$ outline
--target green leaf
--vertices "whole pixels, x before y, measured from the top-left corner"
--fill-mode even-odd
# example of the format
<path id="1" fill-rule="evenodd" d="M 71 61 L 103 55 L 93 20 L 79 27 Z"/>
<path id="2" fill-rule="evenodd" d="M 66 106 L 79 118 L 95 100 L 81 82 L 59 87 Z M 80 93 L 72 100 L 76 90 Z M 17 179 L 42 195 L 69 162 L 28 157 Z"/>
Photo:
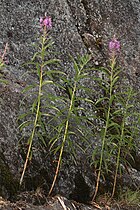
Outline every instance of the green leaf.
<path id="1" fill-rule="evenodd" d="M 111 73 L 109 69 L 107 68 L 102 67 L 98 70 L 100 70 L 106 74 L 106 75 L 110 76 L 110 72 Z"/>
<path id="2" fill-rule="evenodd" d="M 57 143 L 59 139 L 58 137 L 59 136 L 55 137 L 51 139 L 50 139 L 49 143 L 50 147 L 49 150 L 52 151 L 52 149 L 56 143 Z"/>
<path id="3" fill-rule="evenodd" d="M 80 71 L 77 63 L 76 62 L 75 60 L 74 63 L 74 68 L 76 75 L 76 77 L 79 75 Z"/>
<path id="4" fill-rule="evenodd" d="M 53 94 L 48 94 L 48 98 L 52 101 L 54 101 L 56 103 L 61 102 L 59 103 L 64 103 L 65 105 L 65 97 L 52 95 Z"/>
<path id="5" fill-rule="evenodd" d="M 78 85 L 76 89 L 77 90 L 83 90 L 88 93 L 91 92 L 93 92 L 93 90 L 90 90 L 92 89 L 81 85 Z"/>
<path id="6" fill-rule="evenodd" d="M 106 87 L 106 90 L 109 86 L 110 88 L 110 83 L 107 81 L 103 79 L 98 77 L 97 79 L 97 77 L 93 77 L 93 80 L 97 81 L 100 87 L 104 88 L 105 89 Z"/>
<path id="7" fill-rule="evenodd" d="M 36 65 L 37 73 L 40 79 L 41 71 L 41 66 L 37 63 Z"/>
<path id="8" fill-rule="evenodd" d="M 75 59 L 70 55 L 69 56 L 73 63 L 75 72 L 77 77 L 77 75 L 78 75 L 80 71 L 77 63 Z"/>
<path id="9" fill-rule="evenodd" d="M 113 101 L 114 101 L 115 95 L 111 95 L 110 101 L 110 105 L 112 105 Z"/>
<path id="10" fill-rule="evenodd" d="M 126 106 L 127 110 L 134 107 L 134 104 L 129 104 L 128 106 L 127 104 L 127 108 Z"/>
<path id="11" fill-rule="evenodd" d="M 36 87 L 38 85 L 36 84 L 31 84 L 33 85 L 29 85 L 22 90 L 22 93 L 25 93 L 30 90 Z"/>
<path id="12" fill-rule="evenodd" d="M 31 109 L 31 110 L 33 114 L 35 110 L 36 112 L 36 108 L 38 101 L 38 99 L 36 98 L 33 103 Z"/>
<path id="13" fill-rule="evenodd" d="M 43 137 L 40 133 L 41 132 L 37 132 L 37 135 L 38 137 L 42 142 L 45 146 L 46 147 L 47 147 L 46 143 Z"/>
<path id="14" fill-rule="evenodd" d="M 117 76 L 113 79 L 112 84 L 112 88 L 118 80 L 119 78 L 119 76 Z"/>
<path id="15" fill-rule="evenodd" d="M 116 72 L 115 73 L 113 76 L 113 80 L 117 75 L 118 77 L 118 74 L 122 71 L 120 70 Z"/>
<path id="16" fill-rule="evenodd" d="M 104 98 L 100 98 L 96 101 L 95 105 L 96 105 L 101 102 L 105 100 L 109 100 L 109 98 L 107 97 L 102 97 Z"/>
<path id="17" fill-rule="evenodd" d="M 75 132 L 71 131 L 68 131 L 68 135 L 76 135 Z"/>
<path id="18" fill-rule="evenodd" d="M 20 144 L 20 143 L 24 138 L 24 136 L 23 136 L 18 140 L 18 144 Z"/>
<path id="19" fill-rule="evenodd" d="M 113 127 L 113 128 L 117 128 L 120 127 L 118 124 L 112 121 L 108 126 L 108 128 Z"/>
<path id="20" fill-rule="evenodd" d="M 61 61 L 58 59 L 51 59 L 45 62 L 44 63 L 42 66 L 42 67 L 46 67 L 45 66 L 50 64 L 59 63 Z"/>
<path id="21" fill-rule="evenodd" d="M 28 120 L 26 121 L 23 122 L 23 124 L 22 122 L 18 128 L 20 131 L 24 130 L 22 129 L 28 126 L 34 122 Z"/>
<path id="22" fill-rule="evenodd" d="M 116 115 L 122 115 L 122 111 L 124 110 L 121 109 L 117 109 L 119 110 L 116 110 L 111 114 Z"/>
<path id="23" fill-rule="evenodd" d="M 50 70 L 46 72 L 46 75 L 57 74 L 61 74 L 66 75 L 64 72 L 57 70 Z M 45 74 L 44 73 L 44 75 L 45 75 Z"/>
<path id="24" fill-rule="evenodd" d="M 52 150 L 54 154 L 54 155 L 61 149 L 61 145 L 58 146 L 54 149 Z"/>
<path id="25" fill-rule="evenodd" d="M 47 48 L 53 47 L 51 46 L 55 43 L 52 41 L 48 43 L 44 48 L 45 51 Z"/>
<path id="26" fill-rule="evenodd" d="M 44 82 L 43 80 L 42 86 L 46 85 L 47 84 L 53 84 L 53 81 L 49 80 L 45 80 Z"/>
<path id="27" fill-rule="evenodd" d="M 56 132 L 57 130 L 57 135 L 55 137 L 51 138 L 50 142 L 49 140 L 50 149 L 51 151 L 51 149 L 54 145 L 60 138 L 60 133 L 61 135 L 62 130 L 64 127 L 64 123 L 61 123 L 58 127 L 58 128 L 55 127 Z"/>
<path id="28" fill-rule="evenodd" d="M 87 78 L 89 77 L 88 73 L 86 73 L 78 75 L 77 79 L 79 82 L 80 79 Z"/>
<path id="29" fill-rule="evenodd" d="M 27 62 L 21 65 L 24 66 L 31 65 L 35 65 L 36 67 L 37 64 L 40 65 L 38 62 L 31 61 Z"/>
<path id="30" fill-rule="evenodd" d="M 32 58 L 31 60 L 34 61 L 36 57 L 41 57 L 40 52 L 36 52 Z"/>
<path id="31" fill-rule="evenodd" d="M 28 113 L 24 113 L 20 115 L 17 119 L 18 120 L 20 120 L 26 117 L 27 116 L 33 114 L 30 112 L 26 112 Z"/>
<path id="32" fill-rule="evenodd" d="M 108 76 L 110 76 L 110 70 L 107 68 L 101 67 L 99 68 L 91 68 L 91 70 L 102 72 L 106 74 Z"/>

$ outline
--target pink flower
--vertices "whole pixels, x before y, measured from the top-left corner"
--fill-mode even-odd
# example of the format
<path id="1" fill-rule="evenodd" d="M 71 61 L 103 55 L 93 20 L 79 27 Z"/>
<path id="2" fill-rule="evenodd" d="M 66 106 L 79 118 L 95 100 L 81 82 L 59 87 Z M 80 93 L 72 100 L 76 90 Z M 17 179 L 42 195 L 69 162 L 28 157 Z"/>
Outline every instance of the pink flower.
<path id="1" fill-rule="evenodd" d="M 52 21 L 50 16 L 47 17 L 46 15 L 43 19 L 41 16 L 40 21 L 41 28 L 42 27 L 46 27 L 47 29 L 51 29 L 52 27 Z"/>
<path id="2" fill-rule="evenodd" d="M 114 37 L 109 43 L 109 50 L 112 52 L 117 52 L 118 51 L 119 53 L 120 49 L 120 42 Z"/>

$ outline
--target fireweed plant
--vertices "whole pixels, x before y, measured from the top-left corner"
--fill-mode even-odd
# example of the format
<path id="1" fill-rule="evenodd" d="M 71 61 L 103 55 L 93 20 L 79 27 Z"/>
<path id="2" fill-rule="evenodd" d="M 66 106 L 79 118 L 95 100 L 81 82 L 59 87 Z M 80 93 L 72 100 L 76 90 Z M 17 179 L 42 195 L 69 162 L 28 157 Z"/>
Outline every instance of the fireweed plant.
<path id="1" fill-rule="evenodd" d="M 20 185 L 22 184 L 24 176 L 29 160 L 31 159 L 32 153 L 33 140 L 38 139 L 42 140 L 43 144 L 49 146 L 49 151 L 54 154 L 54 159 L 57 155 L 57 162 L 55 172 L 50 189 L 49 196 L 53 190 L 58 177 L 64 155 L 64 151 L 71 153 L 76 157 L 76 152 L 78 151 L 75 147 L 76 143 L 82 152 L 88 150 L 91 139 L 99 139 L 97 146 L 101 144 L 101 150 L 98 149 L 97 159 L 96 156 L 96 148 L 93 148 L 93 151 L 90 156 L 91 161 L 95 166 L 97 174 L 96 186 L 93 201 L 96 198 L 99 188 L 101 177 L 104 177 L 105 172 L 110 173 L 114 178 L 112 189 L 112 198 L 114 195 L 118 176 L 120 175 L 122 169 L 121 165 L 128 165 L 127 160 L 135 146 L 134 141 L 137 133 L 137 125 L 133 123 L 133 119 L 136 121 L 137 114 L 133 112 L 133 107 L 132 103 L 134 95 L 132 88 L 125 88 L 121 89 L 120 80 L 121 71 L 117 66 L 117 61 L 120 50 L 120 43 L 115 37 L 109 42 L 110 59 L 109 68 L 89 68 L 88 64 L 91 59 L 90 55 L 81 56 L 77 59 L 71 58 L 73 63 L 73 75 L 69 76 L 58 70 L 54 70 L 54 66 L 61 62 L 57 59 L 47 59 L 50 53 L 49 49 L 52 47 L 53 43 L 49 36 L 50 29 L 52 28 L 52 23 L 51 18 L 46 16 L 40 19 L 41 33 L 39 45 L 37 45 L 37 51 L 34 55 L 32 61 L 27 64 L 34 66 L 38 81 L 37 84 L 27 86 L 23 91 L 24 94 L 36 96 L 28 111 L 19 116 L 19 120 L 23 121 L 18 128 L 24 133 L 25 129 L 32 128 L 27 143 L 28 147 L 23 170 L 20 181 Z M 84 81 L 89 79 L 89 81 L 94 80 L 97 82 L 98 87 L 104 94 L 99 96 L 93 91 L 94 87 L 90 88 L 83 85 Z M 52 86 L 58 90 L 56 94 L 44 91 L 50 86 Z M 91 77 L 91 71 L 102 73 L 103 77 Z M 93 100 L 89 93 L 96 94 L 97 101 Z M 115 171 L 112 171 L 112 164 L 116 166 Z M 95 127 L 96 132 L 92 132 L 91 128 Z M 98 120 L 95 126 L 94 123 L 96 117 Z M 67 95 L 63 95 L 63 92 L 67 92 Z M 83 106 L 86 104 L 90 104 L 90 106 Z M 132 117 L 132 111 L 135 116 L 136 117 Z M 90 111 L 87 107 L 92 107 Z M 55 80 L 54 78 L 54 74 L 56 74 Z M 101 128 L 96 130 L 97 127 Z M 44 100 L 46 104 L 44 106 Z"/>
<path id="2" fill-rule="evenodd" d="M 20 185 L 22 184 L 24 176 L 27 166 L 28 162 L 31 158 L 32 154 L 32 150 L 33 140 L 35 138 L 41 139 L 45 146 L 49 144 L 49 151 L 55 155 L 59 153 L 58 158 L 55 175 L 50 189 L 49 194 L 51 194 L 55 184 L 59 172 L 63 154 L 65 147 L 70 148 L 74 156 L 74 149 L 73 144 L 71 139 L 79 133 L 81 141 L 85 140 L 84 139 L 84 135 L 82 130 L 84 126 L 84 122 L 86 121 L 86 117 L 80 116 L 79 112 L 85 109 L 77 106 L 78 101 L 82 99 L 81 97 L 77 98 L 76 94 L 80 88 L 80 87 L 84 89 L 80 83 L 81 80 L 87 77 L 87 69 L 85 68 L 90 59 L 90 55 L 86 55 L 82 56 L 76 61 L 70 56 L 72 60 L 74 68 L 74 77 L 69 79 L 63 72 L 56 70 L 50 70 L 50 68 L 58 63 L 59 63 L 59 59 L 54 59 L 46 60 L 47 50 L 54 44 L 50 40 L 48 34 L 48 30 L 52 28 L 51 18 L 45 16 L 44 18 L 40 18 L 40 22 L 42 33 L 38 49 L 41 51 L 35 53 L 31 62 L 28 62 L 28 65 L 35 65 L 38 78 L 40 84 L 35 84 L 27 86 L 22 92 L 28 96 L 32 92 L 33 96 L 36 92 L 37 93 L 29 112 L 23 114 L 19 116 L 19 120 L 27 119 L 20 124 L 19 129 L 24 132 L 25 128 L 32 125 L 32 129 L 31 134 L 28 139 L 28 149 L 24 166 L 20 181 Z M 47 84 L 51 85 L 55 88 L 59 88 L 58 92 L 63 91 L 67 92 L 68 94 L 64 96 L 54 95 L 50 92 L 46 93 L 44 90 L 44 86 L 47 90 Z M 53 81 L 54 74 L 59 75 L 59 83 L 56 82 L 56 76 Z M 29 115 L 33 115 L 34 120 L 32 121 L 26 118 L 31 116 Z M 47 136 L 48 142 L 42 137 L 46 135 Z M 47 103 L 48 104 L 44 105 L 45 98 Z M 71 127 L 75 126 L 75 132 Z M 38 88 L 38 91 L 32 89 L 34 88 Z M 49 80 L 46 80 L 46 76 L 49 78 Z M 38 128 L 41 130 L 38 133 Z M 85 88 L 87 92 L 88 88 Z M 80 124 L 82 120 L 83 124 Z M 78 124 L 77 126 L 74 125 Z"/>
<path id="3" fill-rule="evenodd" d="M 132 122 L 131 125 L 129 122 L 134 116 L 137 113 L 133 113 L 134 109 L 134 105 L 131 104 L 135 96 L 136 95 L 131 87 L 129 89 L 122 93 L 123 96 L 119 95 L 119 99 L 118 101 L 121 106 L 121 108 L 117 110 L 113 113 L 115 116 L 116 117 L 122 117 L 120 122 L 114 122 L 116 123 L 115 126 L 117 131 L 115 137 L 116 142 L 114 143 L 113 141 L 115 151 L 116 153 L 115 157 L 116 159 L 116 166 L 114 178 L 113 188 L 111 197 L 113 197 L 115 192 L 117 180 L 117 178 L 120 174 L 121 176 L 121 164 L 127 167 L 127 165 L 131 165 L 127 161 L 128 157 L 133 160 L 133 155 L 132 157 L 131 152 L 135 150 L 134 138 L 135 138 L 137 133 L 137 129 L 136 125 Z M 133 128 L 133 132 L 132 130 Z"/>
<path id="4" fill-rule="evenodd" d="M 100 179 L 103 165 L 104 165 L 104 155 L 106 148 L 105 148 L 108 143 L 109 143 L 108 134 L 108 130 L 110 126 L 111 122 L 112 123 L 110 119 L 111 117 L 111 108 L 114 101 L 115 96 L 114 89 L 115 84 L 118 79 L 118 74 L 119 72 L 115 70 L 115 57 L 116 51 L 118 51 L 120 47 L 120 45 L 118 41 L 116 40 L 114 40 L 109 43 L 109 48 L 111 52 L 111 61 L 110 68 L 106 69 L 102 68 L 103 69 L 99 69 L 99 71 L 102 70 L 105 74 L 108 80 L 108 81 L 100 79 L 101 81 L 100 85 L 101 84 L 105 83 L 107 85 L 104 85 L 105 93 L 105 97 L 104 95 L 96 101 L 96 105 L 97 105 L 102 102 L 102 106 L 104 101 L 105 101 L 106 107 L 104 111 L 103 115 L 105 119 L 103 119 L 104 121 L 103 125 L 105 126 L 101 129 L 101 136 L 102 142 L 100 158 L 98 171 L 96 185 L 95 193 L 93 197 L 93 199 L 94 201 L 97 194 L 99 186 Z M 104 167 L 107 167 L 107 164 L 105 164 L 106 166 Z"/>
<path id="5" fill-rule="evenodd" d="M 97 169 L 97 176 L 95 192 L 93 198 L 94 201 L 99 189 L 99 185 L 101 177 L 101 174 L 104 178 L 104 170 L 108 174 L 113 172 L 114 176 L 113 188 L 111 197 L 113 197 L 115 192 L 117 180 L 118 175 L 121 174 L 121 164 L 128 165 L 127 159 L 129 155 L 133 159 L 131 152 L 135 150 L 135 145 L 134 140 L 137 134 L 137 125 L 133 122 L 134 116 L 139 114 L 134 112 L 134 105 L 131 104 L 136 94 L 133 92 L 132 88 L 127 88 L 122 86 L 122 90 L 119 82 L 121 71 L 117 66 L 117 58 L 119 54 L 120 50 L 120 42 L 114 37 L 109 43 L 110 59 L 110 63 L 109 68 L 101 68 L 97 70 L 100 71 L 104 74 L 103 79 L 98 77 L 99 85 L 105 94 L 98 99 L 95 104 L 97 107 L 97 114 L 99 110 L 103 113 L 100 116 L 100 122 L 102 126 L 100 134 L 101 138 L 101 149 L 99 163 Z M 116 166 L 115 173 L 112 169 L 112 163 L 116 161 L 115 168 Z"/>
<path id="6" fill-rule="evenodd" d="M 19 120 L 20 120 L 26 117 L 26 119 L 28 115 L 33 115 L 34 119 L 33 121 L 28 120 L 23 122 L 19 127 L 21 131 L 26 127 L 30 125 L 32 125 L 32 130 L 28 140 L 28 149 L 24 166 L 20 181 L 20 186 L 22 183 L 23 179 L 27 166 L 29 160 L 31 157 L 33 140 L 35 137 L 36 132 L 39 136 L 39 133 L 37 133 L 37 127 L 41 127 L 41 129 L 44 129 L 42 120 L 42 116 L 43 114 L 41 110 L 41 106 L 42 100 L 44 96 L 43 91 L 44 86 L 48 84 L 52 84 L 53 82 L 50 78 L 51 73 L 52 73 L 50 69 L 49 72 L 47 66 L 51 65 L 49 64 L 54 64 L 60 60 L 54 59 L 45 60 L 46 55 L 48 55 L 48 48 L 49 48 L 53 45 L 52 41 L 48 38 L 49 31 L 52 27 L 51 17 L 44 16 L 46 17 L 40 18 L 41 33 L 40 40 L 38 47 L 38 51 L 33 55 L 32 61 L 25 65 L 34 65 L 36 68 L 36 72 L 38 77 L 39 83 L 40 84 L 35 84 L 27 86 L 23 91 L 23 93 L 26 93 L 33 88 L 37 88 L 38 89 L 35 100 L 34 101 L 31 107 L 29 112 L 21 115 L 20 117 L 19 115 Z M 43 141 L 43 138 L 40 134 L 40 137 Z M 54 70 L 53 73 L 55 73 Z"/>
<path id="7" fill-rule="evenodd" d="M 83 112 L 84 108 L 77 106 L 78 101 L 84 101 L 87 99 L 80 97 L 79 98 L 76 94 L 80 87 L 84 89 L 86 89 L 85 88 L 81 86 L 80 81 L 88 76 L 87 71 L 86 65 L 90 60 L 91 59 L 89 55 L 85 55 L 80 57 L 81 58 L 77 61 L 72 58 L 74 67 L 74 75 L 72 83 L 71 81 L 65 78 L 62 79 L 69 85 L 69 96 L 67 100 L 67 104 L 65 106 L 65 110 L 67 110 L 65 114 L 62 113 L 62 110 L 58 112 L 58 117 L 60 117 L 60 116 L 65 119 L 59 125 L 57 129 L 58 131 L 58 135 L 57 133 L 56 138 L 54 138 L 50 141 L 51 145 L 51 149 L 58 140 L 61 140 L 58 147 L 55 150 L 55 154 L 59 148 L 59 156 L 55 174 L 51 188 L 49 192 L 49 196 L 50 195 L 54 187 L 60 168 L 60 167 L 62 160 L 63 152 L 65 149 L 66 142 L 68 147 L 71 147 L 72 152 L 75 153 L 73 145 L 72 138 L 77 137 L 78 133 L 80 137 L 80 140 L 84 139 L 84 142 L 86 139 L 82 130 L 84 126 L 85 125 L 82 125 L 81 121 L 86 122 L 87 119 L 78 113 L 82 110 Z M 74 126 L 76 128 L 72 129 L 70 129 Z M 62 102 L 62 97 L 61 100 Z"/>

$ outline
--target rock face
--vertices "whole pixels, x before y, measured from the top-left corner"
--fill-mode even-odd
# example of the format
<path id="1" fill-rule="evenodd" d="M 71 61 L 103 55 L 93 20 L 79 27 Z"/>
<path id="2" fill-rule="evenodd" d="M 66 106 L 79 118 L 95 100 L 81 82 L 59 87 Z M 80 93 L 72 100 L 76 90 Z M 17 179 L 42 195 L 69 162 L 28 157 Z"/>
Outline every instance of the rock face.
<path id="1" fill-rule="evenodd" d="M 2 71 L 1 76 L 8 81 L 7 85 L 0 84 L 0 162 L 0 194 L 5 197 L 12 197 L 18 190 L 18 182 L 14 179 L 19 180 L 25 157 L 18 151 L 18 141 L 20 138 L 20 134 L 17 129 L 18 126 L 16 121 L 19 110 L 19 103 L 23 96 L 21 92 L 24 86 L 34 80 L 34 75 L 24 76 L 29 69 L 22 66 L 22 64 L 30 60 L 34 53 L 34 49 L 32 46 L 40 32 L 39 17 L 44 15 L 45 12 L 52 17 L 53 23 L 51 34 L 55 42 L 55 51 L 59 52 L 58 56 L 62 61 L 64 71 L 69 75 L 73 73 L 73 69 L 69 58 L 69 54 L 74 56 L 88 52 L 92 53 L 93 57 L 93 65 L 104 65 L 108 55 L 108 41 L 115 35 L 121 42 L 121 64 L 127 73 L 129 81 L 136 88 L 140 86 L 140 82 L 139 78 L 140 74 L 139 64 L 140 58 L 140 0 L 122 0 L 118 1 L 110 0 L 106 1 L 92 0 L 41 0 L 37 1 L 31 0 L 4 0 L 0 0 L 0 17 L 1 21 L 0 28 L 0 48 L 2 49 L 4 44 L 8 42 L 9 50 L 7 57 L 8 61 L 7 67 Z M 68 198 L 71 198 L 81 202 L 85 202 L 89 200 L 94 187 L 94 175 L 88 170 L 89 166 L 86 162 L 84 168 L 79 166 L 68 165 L 64 162 L 64 168 L 57 184 L 55 192 L 64 195 Z M 47 158 L 46 151 L 39 150 L 35 156 L 27 177 L 25 177 L 25 185 L 24 189 L 31 190 L 41 187 L 46 190 L 47 195 L 52 179 L 55 168 L 49 163 L 53 160 Z M 5 174 L 4 171 L 8 171 L 9 177 L 4 179 Z M 140 169 L 135 166 L 137 174 Z M 136 163 L 139 157 L 137 155 Z M 77 173 L 79 177 L 77 181 Z"/>
<path id="2" fill-rule="evenodd" d="M 1 106 L 0 117 L 1 121 L 0 122 L 0 194 L 6 196 L 4 197 L 9 197 L 16 193 L 18 187 L 18 183 L 14 178 L 14 173 L 16 176 L 18 169 L 18 144 L 17 146 L 18 141 L 16 124 L 18 110 L 19 106 L 19 96 L 16 92 L 11 90 L 7 85 L 7 87 L 1 86 L 0 89 L 0 97 L 1 101 L 0 108 Z"/>

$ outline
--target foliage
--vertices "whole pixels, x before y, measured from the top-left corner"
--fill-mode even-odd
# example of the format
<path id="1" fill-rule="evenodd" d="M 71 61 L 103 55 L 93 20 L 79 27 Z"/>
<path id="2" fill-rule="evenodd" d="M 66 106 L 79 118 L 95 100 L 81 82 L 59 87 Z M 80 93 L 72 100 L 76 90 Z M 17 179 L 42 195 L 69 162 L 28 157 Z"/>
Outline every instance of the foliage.
<path id="1" fill-rule="evenodd" d="M 79 127 L 80 123 L 83 119 L 83 116 L 81 116 L 77 113 L 80 109 L 81 108 L 77 107 L 77 103 L 76 103 L 79 99 L 79 97 L 76 96 L 76 92 L 79 88 L 80 80 L 86 77 L 87 75 L 87 73 L 85 73 L 84 69 L 86 65 L 89 61 L 90 60 L 90 56 L 86 55 L 81 57 L 78 63 L 73 59 L 75 73 L 73 83 L 73 85 L 69 86 L 69 92 L 70 96 L 69 97 L 68 106 L 66 105 L 65 109 L 68 110 L 64 117 L 64 119 L 61 124 L 59 124 L 57 128 L 58 134 L 57 132 L 56 138 L 53 138 L 53 141 L 50 141 L 51 145 L 51 149 L 58 140 L 59 139 L 61 139 L 61 142 L 60 142 L 58 148 L 55 149 L 55 153 L 59 150 L 57 149 L 59 148 L 60 151 L 59 154 L 58 162 L 55 175 L 49 194 L 51 194 L 52 191 L 57 178 L 61 162 L 64 149 L 67 140 L 68 142 L 68 146 L 72 148 L 73 151 L 72 139 L 71 141 L 71 135 L 76 137 L 77 133 L 76 131 L 80 131 Z M 71 121 L 72 121 L 78 124 L 76 125 L 75 126 L 75 131 L 71 130 L 70 127 Z M 65 79 L 64 78 L 65 82 L 69 83 L 70 82 Z M 85 99 L 80 97 L 80 99 L 80 100 L 84 100 Z M 58 117 L 60 117 L 60 114 L 58 114 Z M 61 116 L 62 118 L 62 113 Z"/>
<path id="2" fill-rule="evenodd" d="M 30 129 L 30 134 L 27 141 L 28 149 L 20 182 L 21 185 L 27 166 L 29 160 L 32 156 L 32 147 L 34 138 L 42 141 L 45 146 L 49 146 L 49 151 L 55 155 L 58 154 L 57 165 L 49 195 L 52 193 L 55 184 L 59 173 L 63 158 L 64 151 L 68 152 L 76 159 L 78 147 L 85 153 L 89 148 L 93 149 L 90 155 L 90 162 L 95 166 L 97 175 L 96 186 L 95 192 L 93 198 L 94 201 L 99 189 L 101 177 L 105 177 L 104 174 L 110 174 L 114 177 L 112 193 L 113 198 L 116 188 L 117 178 L 122 172 L 122 166 L 128 166 L 128 157 L 133 159 L 131 153 L 135 148 L 135 141 L 139 131 L 135 120 L 139 118 L 139 113 L 134 111 L 135 107 L 133 101 L 136 96 L 132 88 L 125 87 L 120 83 L 121 71 L 117 65 L 117 58 L 120 48 L 120 44 L 114 37 L 109 45 L 110 53 L 110 62 L 108 68 L 100 67 L 97 69 L 89 66 L 91 55 L 82 55 L 75 59 L 71 57 L 73 65 L 73 74 L 69 77 L 63 72 L 58 69 L 60 60 L 56 59 L 47 59 L 51 57 L 49 49 L 52 47 L 53 43 L 49 36 L 49 31 L 52 27 L 51 18 L 46 16 L 40 20 L 43 35 L 41 35 L 39 45 L 37 45 L 37 51 L 34 55 L 32 61 L 25 65 L 34 66 L 37 77 L 37 81 L 33 84 L 26 87 L 23 91 L 25 98 L 29 95 L 33 97 L 33 101 L 27 112 L 19 116 L 20 125 L 19 126 L 20 131 L 24 134 L 26 129 Z M 112 172 L 112 164 L 117 167 Z M 90 87 L 90 82 L 96 85 Z M 94 138 L 97 141 L 95 146 Z M 94 91 L 98 89 L 100 92 Z M 88 88 L 86 85 L 88 81 Z M 54 89 L 59 91 L 53 91 Z"/>
<path id="3" fill-rule="evenodd" d="M 19 126 L 20 131 L 21 131 L 30 125 L 32 125 L 31 133 L 29 137 L 28 138 L 28 149 L 25 162 L 24 164 L 24 168 L 22 173 L 20 181 L 20 186 L 22 183 L 23 179 L 28 162 L 31 157 L 32 153 L 32 148 L 33 140 L 35 137 L 35 135 L 42 140 L 45 145 L 45 142 L 43 138 L 43 134 L 47 131 L 45 131 L 44 123 L 42 120 L 42 116 L 47 112 L 43 113 L 42 106 L 42 100 L 44 100 L 44 87 L 45 87 L 49 84 L 53 84 L 52 75 L 53 74 L 59 72 L 52 71 L 47 68 L 49 65 L 58 63 L 60 61 L 57 59 L 52 59 L 46 60 L 45 58 L 48 53 L 48 48 L 50 48 L 52 44 L 52 41 L 47 37 L 48 33 L 47 34 L 47 29 L 43 24 L 43 34 L 40 38 L 40 41 L 38 47 L 37 45 L 38 51 L 38 52 L 34 54 L 34 55 L 31 62 L 30 62 L 25 65 L 31 65 L 35 66 L 38 79 L 39 82 L 32 85 L 30 85 L 24 88 L 23 93 L 28 95 L 27 93 L 33 89 L 35 88 L 35 92 L 33 92 L 34 96 L 34 100 L 29 110 L 25 113 L 19 116 L 18 120 L 21 120 L 25 118 L 30 117 L 30 119 L 22 122 Z"/>
<path id="4" fill-rule="evenodd" d="M 134 191 L 128 188 L 125 190 L 125 192 L 120 191 L 120 194 L 118 199 L 120 204 L 122 205 L 131 206 L 140 205 L 140 190 L 138 190 Z"/>
<path id="5" fill-rule="evenodd" d="M 98 83 L 101 89 L 103 89 L 104 94 L 97 100 L 95 104 L 97 107 L 97 114 L 100 111 L 99 119 L 102 126 L 101 129 L 100 136 L 102 143 L 99 162 L 97 168 L 97 180 L 95 193 L 92 200 L 94 200 L 97 194 L 99 186 L 100 178 L 104 173 L 106 169 L 106 174 L 112 173 L 111 168 L 113 162 L 116 162 L 116 168 L 114 172 L 113 170 L 114 176 L 114 180 L 112 194 L 112 198 L 114 195 L 116 187 L 117 177 L 120 173 L 121 176 L 121 164 L 125 166 L 129 164 L 127 161 L 129 155 L 132 159 L 131 153 L 135 148 L 134 138 L 135 140 L 138 129 L 136 123 L 134 126 L 135 119 L 134 121 L 134 116 L 140 116 L 134 112 L 134 105 L 132 102 L 136 94 L 133 92 L 132 87 L 128 88 L 121 86 L 122 89 L 120 89 L 119 84 L 119 78 L 122 70 L 118 69 L 116 63 L 116 56 L 114 52 L 111 56 L 109 68 L 101 68 L 97 70 L 103 72 L 103 78 L 97 78 Z"/>

